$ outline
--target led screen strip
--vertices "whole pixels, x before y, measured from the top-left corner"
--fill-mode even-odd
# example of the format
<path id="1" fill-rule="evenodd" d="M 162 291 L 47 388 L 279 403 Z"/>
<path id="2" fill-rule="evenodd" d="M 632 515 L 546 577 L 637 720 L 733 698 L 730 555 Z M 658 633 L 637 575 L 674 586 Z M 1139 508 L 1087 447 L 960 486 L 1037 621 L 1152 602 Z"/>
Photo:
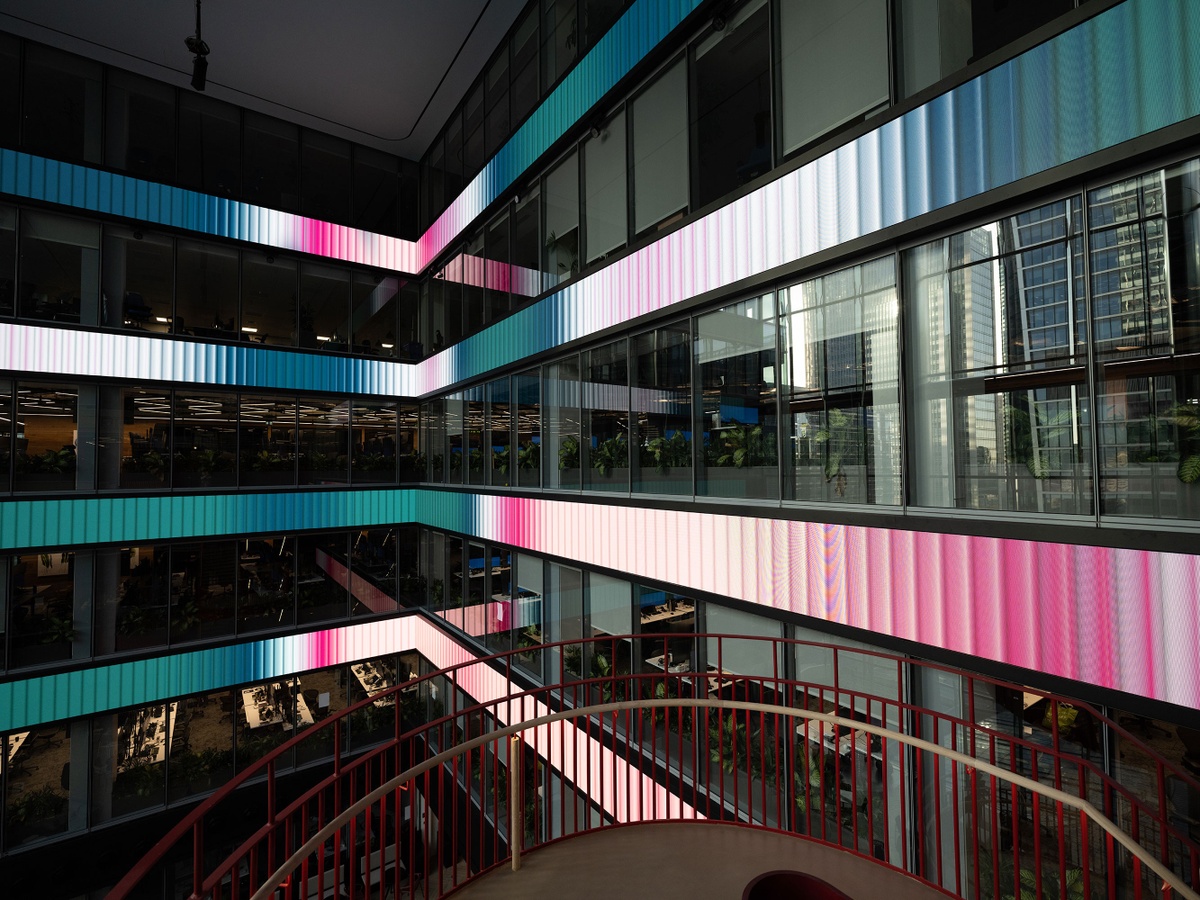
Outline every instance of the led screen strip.
<path id="1" fill-rule="evenodd" d="M 437 670 L 468 663 L 477 656 L 421 616 L 407 616 L 379 622 L 365 623 L 211 649 L 183 653 L 0 684 L 0 732 L 34 727 L 41 723 L 162 702 L 176 697 L 225 689 L 240 684 L 269 681 L 309 671 L 402 652 L 417 651 Z M 590 784 L 605 783 L 603 796 L 594 797 L 617 822 L 640 820 L 642 811 L 671 807 L 675 816 L 697 818 L 700 814 L 587 734 L 564 722 L 561 739 L 556 727 L 552 740 L 547 725 L 524 739 L 569 781 L 574 779 L 577 764 L 590 767 Z M 503 674 L 485 663 L 460 669 L 456 684 L 479 704 L 506 698 L 508 685 Z M 530 719 L 553 711 L 527 697 L 520 706 L 520 719 Z M 501 705 L 497 710 L 499 722 L 507 725 L 507 712 L 517 707 Z M 597 776 L 602 770 L 609 780 Z"/>
<path id="2" fill-rule="evenodd" d="M 413 489 L 381 491 L 297 492 L 196 497 L 171 496 L 0 502 L 0 535 L 7 551 L 26 546 L 83 546 L 98 542 L 131 543 L 239 533 L 285 533 L 308 528 L 347 528 L 408 521 L 627 574 L 630 578 L 664 582 L 993 661 L 1190 707 L 1200 704 L 1200 555 L 782 520 L 774 518 Z"/>

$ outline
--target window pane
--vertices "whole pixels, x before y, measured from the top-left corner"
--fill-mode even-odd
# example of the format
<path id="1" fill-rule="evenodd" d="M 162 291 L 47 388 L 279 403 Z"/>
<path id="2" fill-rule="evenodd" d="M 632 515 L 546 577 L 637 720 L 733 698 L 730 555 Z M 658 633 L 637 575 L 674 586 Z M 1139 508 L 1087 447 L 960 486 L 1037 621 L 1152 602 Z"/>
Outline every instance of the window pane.
<path id="1" fill-rule="evenodd" d="M 101 322 L 110 327 L 168 333 L 171 329 L 174 288 L 174 243 L 168 236 L 106 225 L 103 237 L 103 284 Z"/>
<path id="2" fill-rule="evenodd" d="M 89 222 L 24 209 L 21 214 L 20 264 L 20 313 L 23 317 L 69 323 L 97 324 L 96 308 L 99 291 L 99 227 Z"/>
<path id="3" fill-rule="evenodd" d="M 184 186 L 221 197 L 239 197 L 241 190 L 241 113 L 238 108 L 195 92 L 184 91 L 179 93 L 179 180 Z"/>
<path id="4" fill-rule="evenodd" d="M 1079 198 L 1070 198 L 968 231 L 905 253 L 905 271 L 913 365 L 912 410 L 909 421 L 914 446 L 925 448 L 912 456 L 912 483 L 915 502 L 931 505 L 1089 515 L 1092 509 L 1090 418 L 1085 369 L 1086 335 L 1083 304 L 1074 300 L 1083 289 L 1077 240 L 1069 240 L 1077 225 Z"/>
<path id="5" fill-rule="evenodd" d="M 650 493 L 692 494 L 691 341 L 689 325 L 684 322 L 632 337 L 631 363 L 633 368 L 631 397 L 636 431 L 634 440 L 639 452 L 634 456 L 633 491 Z"/>
<path id="6" fill-rule="evenodd" d="M 715 32 L 697 45 L 695 51 L 696 108 L 693 113 L 693 160 L 696 167 L 697 205 L 703 206 L 771 170 L 771 92 L 769 26 L 769 7 L 766 0 L 754 0 L 737 13 L 722 31 Z"/>
<path id="7" fill-rule="evenodd" d="M 294 485 L 296 481 L 296 402 L 289 398 L 265 396 L 241 395 L 239 415 L 240 440 L 239 444 L 241 460 L 239 480 L 242 485 L 258 486 L 275 485 Z"/>
<path id="8" fill-rule="evenodd" d="M 543 269 L 547 274 L 547 289 L 578 274 L 579 268 L 579 183 L 578 160 L 573 152 L 546 176 L 544 188 L 546 232 Z"/>
<path id="9" fill-rule="evenodd" d="M 226 540 L 175 545 L 171 549 L 171 640 L 173 644 L 229 635 L 234 632 L 235 592 L 239 572 L 236 541 Z"/>
<path id="10" fill-rule="evenodd" d="M 251 203 L 274 209 L 297 211 L 299 206 L 299 186 L 300 162 L 298 126 L 246 110 L 244 131 L 245 173 L 243 190 L 246 199 Z"/>
<path id="11" fill-rule="evenodd" d="M 351 534 L 351 563 L 350 588 L 351 616 L 359 616 L 392 613 L 398 611 L 397 594 L 397 529 L 393 527 L 361 530 Z"/>
<path id="12" fill-rule="evenodd" d="M 509 263 L 510 256 L 509 239 L 509 217 L 507 211 L 491 222 L 486 230 L 484 255 L 485 259 L 484 281 L 486 290 L 485 307 L 486 321 L 492 322 L 506 315 L 509 310 L 509 290 L 512 280 Z"/>
<path id="13" fill-rule="evenodd" d="M 258 343 L 285 346 L 296 346 L 297 298 L 297 265 L 294 260 L 274 257 L 271 253 L 261 254 L 248 250 L 242 258 L 242 301 L 240 333 L 241 339 L 254 341 Z"/>
<path id="14" fill-rule="evenodd" d="M 511 43 L 512 66 L 511 95 L 511 110 L 513 125 L 519 125 L 535 106 L 539 98 L 538 59 L 538 15 L 536 9 L 531 9 L 517 27 Z"/>
<path id="15" fill-rule="evenodd" d="M 517 554 L 516 582 L 512 620 L 518 652 L 516 659 L 517 665 L 541 677 L 541 654 L 540 647 L 543 642 L 542 621 L 544 567 L 542 559 L 522 554 Z"/>
<path id="16" fill-rule="evenodd" d="M 491 467 L 491 451 L 485 444 L 486 435 L 484 414 L 485 410 L 485 386 L 475 386 L 463 392 L 465 400 L 464 451 L 467 462 L 466 482 L 472 484 L 485 484 Z"/>
<path id="17" fill-rule="evenodd" d="M 416 403 L 398 404 L 397 410 L 399 479 L 401 483 L 411 483 L 424 480 L 426 463 L 423 444 L 421 443 L 419 407 Z"/>
<path id="18" fill-rule="evenodd" d="M 620 113 L 603 126 L 598 137 L 588 138 L 583 145 L 587 257 L 589 263 L 604 256 L 625 244 L 627 228 L 626 197 L 626 142 L 624 113 Z"/>
<path id="19" fill-rule="evenodd" d="M 464 253 L 455 258 L 447 268 L 448 277 L 461 284 L 464 301 L 464 313 L 465 333 L 470 334 L 482 328 L 485 322 L 485 295 L 486 261 L 484 255 L 485 235 L 480 231 L 467 243 Z"/>
<path id="20" fill-rule="evenodd" d="M 43 725 L 26 732 L 9 735 L 3 752 L 12 760 L 5 770 L 5 814 L 4 847 L 8 849 L 35 842 L 68 831 L 68 807 L 70 803 L 72 779 L 62 777 L 71 758 L 71 733 L 65 725 Z M 12 749 L 16 738 L 21 738 L 19 749 Z"/>
<path id="21" fill-rule="evenodd" d="M 172 483 L 171 466 L 173 455 L 171 443 L 171 394 L 169 390 L 155 389 L 105 387 L 101 389 L 104 414 L 101 420 L 101 433 L 98 484 L 99 488 L 162 489 Z"/>
<path id="22" fill-rule="evenodd" d="M 6 380 L 0 380 L 0 491 L 8 491 L 11 485 L 10 472 L 13 450 L 13 405 L 12 383 Z M 4 621 L 3 609 L 0 607 L 0 624 Z M 3 651 L 0 649 L 0 665 L 3 661 Z"/>
<path id="23" fill-rule="evenodd" d="M 361 401 L 354 404 L 352 414 L 353 441 L 352 456 L 352 481 L 356 484 L 394 484 L 397 477 L 397 450 L 396 441 L 397 431 L 396 404 L 392 402 L 379 402 Z"/>
<path id="24" fill-rule="evenodd" d="M 900 86 L 903 96 L 909 96 L 966 66 L 973 57 L 972 12 L 969 5 L 952 0 L 904 0 L 896 5 L 897 51 L 900 61 Z"/>
<path id="25" fill-rule="evenodd" d="M 346 402 L 308 397 L 299 402 L 299 484 L 345 484 L 349 482 L 349 408 Z"/>
<path id="26" fill-rule="evenodd" d="M 99 63 L 33 43 L 25 43 L 24 112 L 24 147 L 31 153 L 61 159 L 94 163 L 101 163 L 102 107 L 102 88 L 103 68 Z"/>
<path id="27" fill-rule="evenodd" d="M 239 578 L 237 590 L 238 618 L 238 632 L 244 633 L 293 625 L 295 610 L 294 594 L 295 588 L 293 546 L 294 540 L 282 536 L 249 538 L 239 543 Z"/>
<path id="28" fill-rule="evenodd" d="M 351 148 L 348 142 L 306 129 L 303 133 L 301 183 L 303 194 L 302 211 L 304 215 L 325 221 L 348 223 L 350 219 Z"/>
<path id="29" fill-rule="evenodd" d="M 20 123 L 20 96 L 21 82 L 20 73 L 21 41 L 13 35 L 5 34 L 0 37 L 0 145 L 7 147 L 18 147 Z"/>
<path id="30" fill-rule="evenodd" d="M 164 805 L 166 794 L 166 761 L 176 729 L 179 703 L 173 702 L 128 710 L 115 714 L 95 717 L 92 721 L 92 750 L 91 821 L 97 824 Z"/>
<path id="31" fill-rule="evenodd" d="M 397 319 L 400 302 L 400 282 L 397 278 L 359 272 L 354 272 L 351 292 L 351 321 L 353 329 L 353 352 L 363 355 L 390 358 L 405 358 L 401 340 L 397 338 Z"/>
<path id="32" fill-rule="evenodd" d="M 1200 163 L 1195 160 L 1090 192 L 1089 196 L 1091 294 L 1096 354 L 1102 361 L 1097 408 L 1101 471 L 1102 513 L 1109 515 L 1196 519 L 1200 513 L 1200 371 L 1191 358 L 1200 345 L 1200 334 L 1196 284 L 1200 283 L 1196 254 L 1197 236 L 1194 195 L 1200 185 Z"/>
<path id="33" fill-rule="evenodd" d="M 516 204 L 513 211 L 511 284 L 513 308 L 518 308 L 530 298 L 539 295 L 549 280 L 542 274 L 542 244 L 540 235 L 541 193 L 535 189 L 530 193 L 522 196 Z"/>
<path id="34" fill-rule="evenodd" d="M 138 177 L 160 182 L 174 182 L 176 174 L 175 90 L 170 86 L 111 68 L 108 73 L 106 116 L 106 163 L 111 167 Z"/>
<path id="35" fill-rule="evenodd" d="M 208 339 L 235 340 L 239 290 L 238 252 L 231 248 L 180 240 L 177 246 L 177 279 L 175 313 L 173 321 L 174 333 Z"/>
<path id="36" fill-rule="evenodd" d="M 76 489 L 76 446 L 78 423 L 78 388 L 74 386 L 18 383 L 14 490 L 35 492 L 70 490 Z"/>
<path id="37" fill-rule="evenodd" d="M 546 488 L 578 489 L 580 485 L 580 413 L 579 362 L 575 355 L 545 367 L 546 461 L 544 475 Z"/>
<path id="38" fill-rule="evenodd" d="M 901 500 L 898 365 L 898 302 L 893 259 L 886 258 L 806 282 L 781 293 L 786 384 L 785 457 L 790 471 L 785 480 L 785 499 L 900 505 Z"/>
<path id="39" fill-rule="evenodd" d="M 639 613 L 639 634 L 656 636 L 640 639 L 635 651 L 638 672 L 651 674 L 668 670 L 674 672 L 686 672 L 691 670 L 695 651 L 695 642 L 693 636 L 696 631 L 696 600 L 678 593 L 636 584 L 634 591 Z"/>
<path id="40" fill-rule="evenodd" d="M 468 183 L 482 167 L 486 159 L 486 150 L 484 130 L 484 107 L 483 84 L 478 84 L 474 90 L 467 98 L 463 107 L 464 111 L 463 178 Z M 446 198 L 447 205 L 455 199 L 448 194 Z"/>
<path id="41" fill-rule="evenodd" d="M 16 262 L 16 208 L 0 205 L 0 316 L 11 316 L 15 314 L 14 300 L 15 296 Z"/>
<path id="42" fill-rule="evenodd" d="M 230 487 L 236 484 L 237 434 L 238 402 L 236 394 L 204 393 L 180 390 L 174 393 L 174 404 L 172 445 L 175 456 L 173 471 L 173 486 L 178 487 Z"/>
<path id="43" fill-rule="evenodd" d="M 447 205 L 457 197 L 464 186 L 465 162 L 463 143 L 464 139 L 462 105 L 450 117 L 445 127 L 444 148 L 444 166 L 443 205 Z"/>
<path id="44" fill-rule="evenodd" d="M 167 642 L 171 580 L 169 547 L 165 545 L 142 545 L 116 549 L 98 550 L 95 555 L 95 595 L 97 604 L 93 628 L 96 654 L 101 655 L 116 652 L 165 646 Z"/>
<path id="45" fill-rule="evenodd" d="M 617 19 L 626 4 L 626 0 L 580 0 L 580 15 L 582 20 L 581 37 L 581 50 L 586 53 L 608 30 Z"/>
<path id="46" fill-rule="evenodd" d="M 86 654 L 90 639 L 77 631 L 75 587 L 75 555 L 72 551 L 54 551 L 12 557 L 10 572 L 10 666 L 14 668 L 52 663 L 72 659 L 74 645 L 82 643 L 81 651 Z"/>
<path id="47" fill-rule="evenodd" d="M 509 115 L 509 75 L 507 47 L 504 47 L 488 70 L 485 80 L 486 103 L 487 109 L 485 128 L 486 134 L 486 157 L 491 158 L 499 149 L 507 139 L 511 131 Z"/>
<path id="48" fill-rule="evenodd" d="M 549 582 L 547 618 L 546 625 L 548 642 L 582 639 L 583 635 L 583 586 L 582 571 L 550 562 L 548 568 Z M 548 657 L 547 680 L 559 682 L 582 676 L 582 644 L 575 643 L 553 648 Z"/>
<path id="49" fill-rule="evenodd" d="M 815 139 L 824 132 L 862 116 L 888 101 L 888 68 L 887 13 L 885 0 L 793 0 L 780 6 L 782 152 L 786 154 Z M 840 74 L 835 80 L 826 76 L 832 71 Z M 813 90 L 813 84 L 822 84 L 822 90 Z"/>
<path id="50" fill-rule="evenodd" d="M 704 433 L 703 452 L 698 460 L 697 493 L 701 495 L 758 498 L 777 498 L 775 331 L 774 295 L 769 295 L 747 300 L 698 318 L 695 348 L 698 377 L 697 392 L 698 430 Z"/>
<path id="51" fill-rule="evenodd" d="M 584 487 L 591 490 L 623 492 L 629 490 L 629 443 L 628 438 L 629 404 L 627 344 L 623 339 L 583 353 L 582 402 L 584 421 L 582 470 L 584 474 Z"/>
<path id="52" fill-rule="evenodd" d="M 446 399 L 444 416 L 446 447 L 445 475 L 447 483 L 460 484 L 464 483 L 464 435 L 466 402 L 462 392 L 457 392 Z"/>
<path id="53" fill-rule="evenodd" d="M 398 184 L 395 159 L 378 151 L 356 146 L 354 150 L 353 205 L 352 225 L 358 228 L 378 233 L 391 234 L 395 232 L 399 205 Z"/>
<path id="54" fill-rule="evenodd" d="M 516 432 L 516 460 L 517 484 L 521 487 L 539 487 L 541 466 L 541 424 L 540 379 L 538 371 L 529 372 L 514 376 L 514 392 L 517 405 Z"/>
<path id="55" fill-rule="evenodd" d="M 486 441 L 491 460 L 490 471 L 490 484 L 498 486 L 507 486 L 513 483 L 513 468 L 515 461 L 511 446 L 511 408 L 510 383 L 508 378 L 502 378 L 487 384 L 488 418 L 488 436 Z"/>
<path id="56" fill-rule="evenodd" d="M 300 346 L 332 352 L 346 352 L 351 338 L 349 312 L 351 275 L 348 269 L 305 263 L 301 268 L 300 291 Z"/>
<path id="57" fill-rule="evenodd" d="M 576 0 L 541 0 L 542 14 L 542 87 L 544 92 L 554 85 L 573 63 L 576 57 L 578 40 Z"/>
<path id="58" fill-rule="evenodd" d="M 303 624 L 347 617 L 348 607 L 348 535 L 342 531 L 334 534 L 302 536 L 296 539 L 296 573 L 299 623 Z"/>
<path id="59" fill-rule="evenodd" d="M 634 232 L 639 233 L 666 220 L 687 207 L 689 178 L 688 172 L 687 71 L 686 62 L 682 60 L 663 74 L 642 94 L 633 101 L 633 146 Z"/>
<path id="60" fill-rule="evenodd" d="M 178 750 L 171 750 L 168 796 L 172 801 L 214 789 L 225 783 L 233 774 L 233 743 L 236 708 L 234 693 L 229 690 L 206 695 L 197 696 L 181 702 L 176 714 L 177 728 L 182 720 L 187 726 Z"/>

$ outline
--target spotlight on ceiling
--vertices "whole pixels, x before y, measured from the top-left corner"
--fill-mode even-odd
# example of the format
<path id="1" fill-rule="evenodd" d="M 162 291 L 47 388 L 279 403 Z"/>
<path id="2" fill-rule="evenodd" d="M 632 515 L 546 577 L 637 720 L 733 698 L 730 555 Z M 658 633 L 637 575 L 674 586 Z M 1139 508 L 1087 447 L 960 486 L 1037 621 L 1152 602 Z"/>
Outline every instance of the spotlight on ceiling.
<path id="1" fill-rule="evenodd" d="M 188 50 L 194 54 L 191 85 L 195 90 L 203 92 L 206 86 L 206 79 L 208 63 L 207 56 L 210 51 L 208 45 L 202 40 L 201 31 L 201 0 L 196 0 L 196 31 L 194 35 L 185 38 L 185 44 Z"/>

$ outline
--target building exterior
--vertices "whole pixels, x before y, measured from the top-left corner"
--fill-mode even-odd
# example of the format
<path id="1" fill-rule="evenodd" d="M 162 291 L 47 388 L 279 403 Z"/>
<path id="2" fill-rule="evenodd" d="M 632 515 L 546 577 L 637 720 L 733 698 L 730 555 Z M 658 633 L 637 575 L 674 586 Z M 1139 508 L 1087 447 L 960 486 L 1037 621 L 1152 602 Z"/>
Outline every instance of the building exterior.
<path id="1" fill-rule="evenodd" d="M 669 633 L 659 666 L 713 667 L 702 632 L 789 636 L 935 661 L 1101 706 L 1175 763 L 1200 772 L 1200 355 L 1200 124 L 1200 14 L 1176 0 L 990 4 L 939 0 L 632 0 L 532 0 L 421 161 L 403 160 L 7 34 L 0 46 L 0 449 L 0 733 L 4 738 L 0 861 L 22 877 L 68 846 L 107 846 L 165 819 L 300 729 L 410 672 L 433 670 L 472 654 L 528 647 L 528 678 L 548 678 L 561 662 L 537 644 L 600 634 Z M 855 689 L 1065 741 L 1136 789 L 1148 775 L 1117 733 L 1075 719 L 1055 724 L 1002 695 L 969 696 L 954 679 L 899 674 L 863 655 Z M 1184 828 L 1200 829 L 1200 800 L 1183 788 L 1173 805 Z M 279 721 L 248 713 L 241 691 L 260 685 Z M 778 662 L 821 683 L 819 652 Z M 631 637 L 611 665 L 655 666 Z M 751 675 L 774 664 L 748 655 L 721 665 Z M 104 871 L 62 890 L 82 895 L 108 884 Z M 561 661 L 579 675 L 594 659 Z"/>

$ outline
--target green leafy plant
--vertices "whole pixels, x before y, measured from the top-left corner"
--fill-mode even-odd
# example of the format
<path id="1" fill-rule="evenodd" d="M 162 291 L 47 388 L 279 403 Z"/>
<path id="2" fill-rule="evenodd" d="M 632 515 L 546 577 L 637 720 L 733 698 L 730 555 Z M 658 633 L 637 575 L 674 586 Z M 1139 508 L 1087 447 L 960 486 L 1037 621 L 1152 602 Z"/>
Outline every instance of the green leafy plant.
<path id="1" fill-rule="evenodd" d="M 42 644 L 65 643 L 72 643 L 77 636 L 73 626 L 73 619 L 69 616 L 62 616 L 48 615 L 46 619 L 46 627 L 42 639 Z"/>
<path id="2" fill-rule="evenodd" d="M 493 471 L 503 475 L 507 475 L 509 470 L 510 458 L 510 451 L 508 447 L 492 450 L 492 461 Z"/>
<path id="3" fill-rule="evenodd" d="M 834 482 L 835 492 L 839 497 L 846 495 L 847 477 L 844 470 L 844 464 L 847 458 L 851 456 L 857 445 L 857 431 L 854 418 L 837 408 L 828 410 L 825 425 L 814 434 L 814 442 L 825 445 L 824 475 L 827 483 Z"/>
<path id="4" fill-rule="evenodd" d="M 139 468 L 155 477 L 161 483 L 165 483 L 169 470 L 169 460 L 155 450 L 150 450 L 142 455 L 138 461 Z"/>
<path id="5" fill-rule="evenodd" d="M 591 463 L 593 468 L 598 471 L 601 476 L 608 476 L 615 468 L 628 468 L 628 443 L 624 434 L 619 434 L 602 442 L 591 452 Z"/>
<path id="6" fill-rule="evenodd" d="M 653 465 L 660 474 L 668 474 L 671 468 L 691 466 L 691 443 L 681 430 L 675 430 L 670 438 L 658 437 L 651 440 L 644 447 L 643 465 Z"/>
<path id="7" fill-rule="evenodd" d="M 713 438 L 713 464 L 718 467 L 744 468 L 767 463 L 767 456 L 762 426 L 736 423 L 730 427 L 722 430 Z"/>
<path id="8" fill-rule="evenodd" d="M 558 469 L 562 470 L 575 469 L 579 468 L 580 452 L 580 447 L 578 439 L 573 436 L 565 436 L 561 442 L 558 453 L 559 459 Z"/>
<path id="9" fill-rule="evenodd" d="M 193 599 L 186 599 L 174 605 L 171 612 L 171 623 L 172 631 L 176 634 L 184 633 L 200 625 L 200 617 L 198 603 Z"/>
<path id="10" fill-rule="evenodd" d="M 292 465 L 291 460 L 286 460 L 278 454 L 264 450 L 249 456 L 249 469 L 256 471 L 278 471 L 286 469 Z"/>
<path id="11" fill-rule="evenodd" d="M 30 471 L 35 472 L 58 474 L 74 472 L 76 464 L 76 455 L 73 448 L 64 448 L 59 450 L 48 450 L 37 456 L 30 458 Z"/>
<path id="12" fill-rule="evenodd" d="M 540 465 L 540 445 L 531 440 L 527 441 L 518 448 L 517 463 L 519 469 L 527 471 L 533 471 L 538 469 Z"/>
<path id="13" fill-rule="evenodd" d="M 1187 485 L 1200 480 L 1200 452 L 1183 452 L 1182 445 L 1187 443 L 1194 449 L 1200 439 L 1200 408 L 1193 404 L 1183 403 L 1177 405 L 1168 411 L 1167 417 L 1180 431 L 1181 452 L 1177 472 L 1179 480 Z"/>
<path id="14" fill-rule="evenodd" d="M 26 793 L 10 801 L 6 807 L 6 818 L 9 826 L 26 826 L 47 820 L 51 820 L 65 811 L 67 797 L 48 786 L 46 786 Z"/>

